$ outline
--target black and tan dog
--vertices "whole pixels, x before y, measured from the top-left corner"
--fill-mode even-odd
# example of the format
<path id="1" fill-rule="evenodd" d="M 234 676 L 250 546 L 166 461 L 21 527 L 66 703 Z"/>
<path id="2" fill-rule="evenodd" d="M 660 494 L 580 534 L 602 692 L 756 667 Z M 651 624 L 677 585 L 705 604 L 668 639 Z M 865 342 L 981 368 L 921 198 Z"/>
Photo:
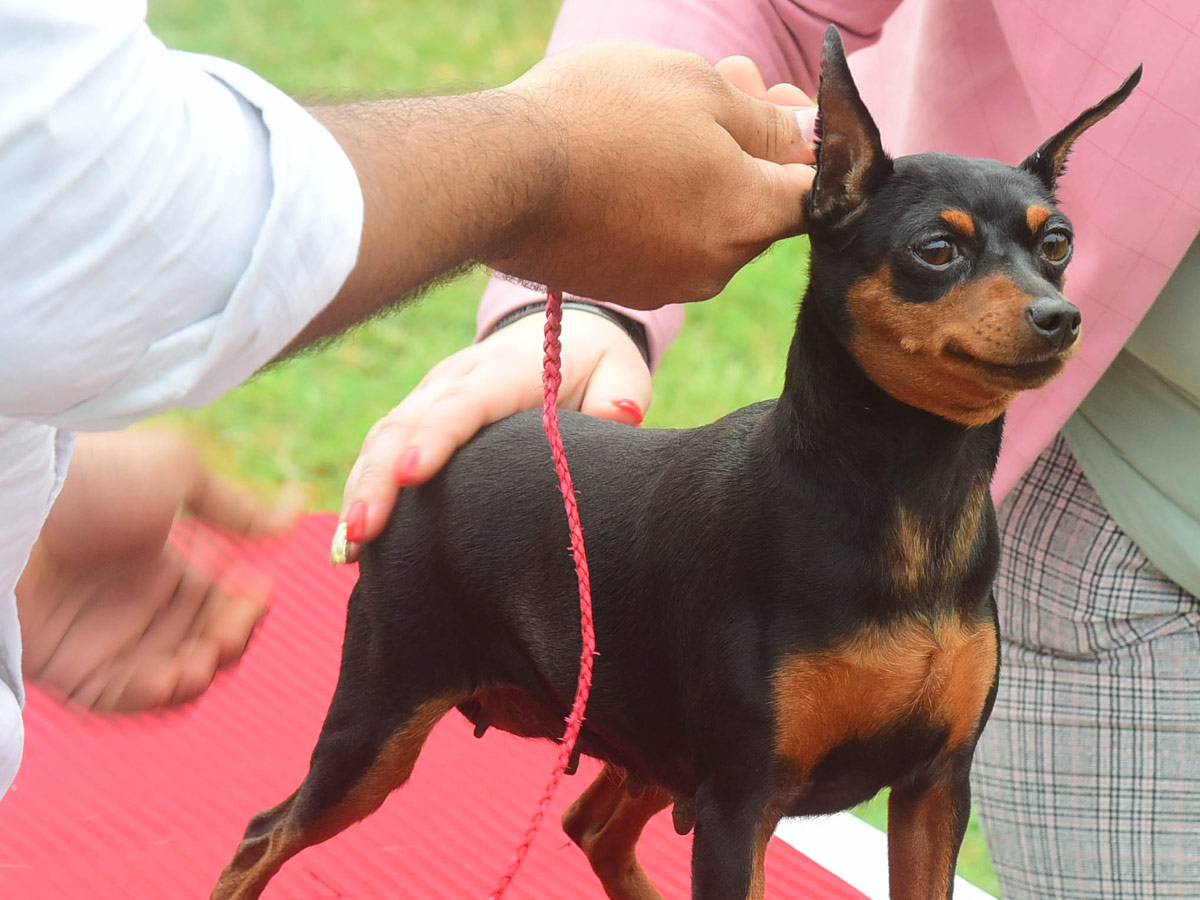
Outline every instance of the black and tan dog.
<path id="1" fill-rule="evenodd" d="M 1019 391 L 1040 386 L 1057 373 L 1079 339 L 1080 313 L 1059 294 L 1072 246 L 1071 224 L 1055 207 L 1055 183 L 1074 139 L 1126 99 L 1139 75 L 1056 134 L 1018 167 L 933 153 L 890 160 L 852 81 L 838 34 L 830 29 L 823 58 L 817 175 L 805 207 L 811 242 L 811 276 L 789 355 L 783 394 L 692 431 L 639 430 L 568 413 L 562 428 L 579 495 L 592 572 L 599 655 L 581 750 L 608 765 L 563 819 L 613 900 L 659 899 L 635 859 L 635 845 L 647 818 L 672 803 L 679 832 L 694 830 L 692 896 L 701 900 L 763 897 L 763 853 L 779 817 L 842 811 L 890 785 L 889 852 L 893 900 L 947 898 L 969 807 L 968 770 L 995 693 L 998 663 L 996 614 L 989 588 L 997 565 L 997 528 L 988 489 L 1000 443 L 1004 409 Z M 433 724 L 456 706 L 478 725 L 541 738 L 559 736 L 574 690 L 580 646 L 576 588 L 559 493 L 536 413 L 515 416 L 483 431 L 429 485 L 405 491 L 386 532 L 362 552 L 360 579 L 350 599 L 340 678 L 306 778 L 291 798 L 255 818 L 212 895 L 220 900 L 255 898 L 287 858 L 371 813 L 407 778 Z"/>

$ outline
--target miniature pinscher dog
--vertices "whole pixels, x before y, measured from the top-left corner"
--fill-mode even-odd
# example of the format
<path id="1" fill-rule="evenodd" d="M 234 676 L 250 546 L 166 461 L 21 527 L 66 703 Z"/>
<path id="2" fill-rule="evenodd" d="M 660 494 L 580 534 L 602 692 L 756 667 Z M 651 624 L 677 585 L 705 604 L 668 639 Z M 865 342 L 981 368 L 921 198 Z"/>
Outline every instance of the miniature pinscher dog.
<path id="1" fill-rule="evenodd" d="M 647 819 L 671 804 L 679 833 L 694 830 L 692 896 L 698 900 L 762 899 L 766 845 L 781 816 L 827 814 L 854 806 L 889 786 L 889 856 L 892 900 L 947 899 L 968 814 L 971 756 L 995 697 L 998 669 L 997 619 L 991 586 L 998 559 L 998 531 L 989 492 L 1006 407 L 1018 392 L 1043 385 L 1058 372 L 1080 339 L 1080 313 L 1060 292 L 1073 245 L 1071 224 L 1055 205 L 1055 186 L 1073 141 L 1127 98 L 1141 73 L 1054 135 L 1018 166 L 933 153 L 890 159 L 850 76 L 838 31 L 829 29 L 822 58 L 816 176 L 803 208 L 811 244 L 811 275 L 789 353 L 782 395 L 692 430 L 641 430 L 568 412 L 561 421 L 589 550 L 599 654 L 580 749 L 607 764 L 562 820 L 613 900 L 662 900 L 635 859 L 636 842 Z M 457 706 L 473 723 L 536 738 L 558 738 L 575 689 L 580 646 L 576 585 L 559 491 L 537 414 L 526 412 L 486 428 L 427 485 L 405 490 L 383 536 L 362 549 L 360 578 L 350 599 L 339 681 L 304 782 L 286 801 L 254 818 L 212 896 L 218 900 L 255 899 L 286 859 L 370 814 L 407 778 L 434 723 Z"/>

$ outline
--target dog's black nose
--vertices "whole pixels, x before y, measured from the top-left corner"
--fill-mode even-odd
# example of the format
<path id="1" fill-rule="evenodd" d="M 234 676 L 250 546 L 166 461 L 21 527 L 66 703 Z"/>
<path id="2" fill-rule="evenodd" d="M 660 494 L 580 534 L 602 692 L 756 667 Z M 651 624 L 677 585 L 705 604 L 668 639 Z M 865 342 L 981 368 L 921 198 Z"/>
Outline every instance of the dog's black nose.
<path id="1" fill-rule="evenodd" d="M 1026 314 L 1034 331 L 1048 342 L 1057 350 L 1062 350 L 1070 346 L 1078 336 L 1081 322 L 1081 315 L 1077 307 L 1060 297 L 1044 297 L 1034 301 L 1027 307 Z"/>

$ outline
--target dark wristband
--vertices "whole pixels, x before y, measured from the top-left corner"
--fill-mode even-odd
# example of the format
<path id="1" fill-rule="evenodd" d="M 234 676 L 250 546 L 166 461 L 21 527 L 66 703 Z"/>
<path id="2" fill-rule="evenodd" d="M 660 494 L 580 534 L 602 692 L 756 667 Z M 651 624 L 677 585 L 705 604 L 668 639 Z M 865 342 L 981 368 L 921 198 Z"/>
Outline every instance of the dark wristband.
<path id="1" fill-rule="evenodd" d="M 650 365 L 650 355 L 645 325 L 612 309 L 584 301 L 563 299 L 562 309 L 575 309 L 589 312 L 615 324 L 623 330 L 630 338 L 648 366 Z M 509 324 L 533 314 L 544 312 L 546 306 L 545 301 L 536 301 L 517 308 L 509 312 L 496 321 L 482 337 L 487 338 Z"/>

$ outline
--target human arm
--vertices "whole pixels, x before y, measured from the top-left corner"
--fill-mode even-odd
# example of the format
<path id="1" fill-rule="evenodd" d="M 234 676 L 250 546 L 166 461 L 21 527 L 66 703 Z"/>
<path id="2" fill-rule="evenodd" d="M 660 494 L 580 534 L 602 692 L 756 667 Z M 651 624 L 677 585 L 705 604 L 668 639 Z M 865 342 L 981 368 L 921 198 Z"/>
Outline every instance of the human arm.
<path id="1" fill-rule="evenodd" d="M 0 226 L 7 245 L 5 306 L 13 323 L 1 343 L 0 413 L 75 428 L 114 427 L 171 405 L 204 403 L 245 378 L 290 343 L 294 347 L 362 318 L 448 270 L 482 258 L 515 274 L 597 294 L 655 296 L 646 286 L 666 284 L 664 299 L 707 297 L 773 236 L 797 230 L 805 176 L 784 164 L 799 144 L 794 124 L 779 110 L 738 95 L 697 58 L 635 49 L 588 50 L 540 66 L 505 90 L 437 100 L 392 101 L 321 110 L 337 139 L 269 85 L 232 63 L 168 52 L 149 35 L 135 2 L 98 10 L 75 2 L 46 12 L 4 8 L 5 19 L 50 38 L 28 42 L 48 76 L 14 99 L 0 125 L 0 193 L 15 199 Z M 644 284 L 616 281 L 594 248 L 629 246 L 648 257 Z M 624 177 L 657 188 L 653 211 L 635 189 L 611 190 Z M 42 19 L 70 19 L 56 32 Z M 335 294 L 332 310 L 307 328 Z M 17 69 L 20 52 L 3 60 Z"/>
<path id="2" fill-rule="evenodd" d="M 512 276 L 639 308 L 707 298 L 717 293 L 733 273 L 774 239 L 801 229 L 796 203 L 808 185 L 808 174 L 800 164 L 806 151 L 797 124 L 783 111 L 734 90 L 698 57 L 640 47 L 611 45 L 580 48 L 543 62 L 506 88 L 466 97 L 395 101 L 314 110 L 351 157 L 364 189 L 366 212 L 358 264 L 332 305 L 299 337 L 297 343 L 332 332 L 438 275 L 480 260 Z"/>

